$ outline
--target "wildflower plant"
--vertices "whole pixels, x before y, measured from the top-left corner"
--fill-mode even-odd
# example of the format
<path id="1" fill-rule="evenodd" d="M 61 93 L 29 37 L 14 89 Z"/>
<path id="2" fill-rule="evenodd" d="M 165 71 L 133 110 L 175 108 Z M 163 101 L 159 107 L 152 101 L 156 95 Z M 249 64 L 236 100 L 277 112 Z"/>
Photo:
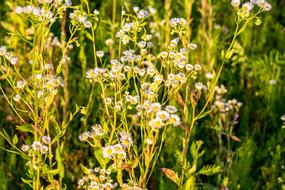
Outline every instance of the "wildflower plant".
<path id="1" fill-rule="evenodd" d="M 234 128 L 236 124 L 241 103 L 234 99 L 227 101 L 222 97 L 227 92 L 224 86 L 218 86 L 224 65 L 230 61 L 233 54 L 235 40 L 253 20 L 257 26 L 261 24 L 260 13 L 271 10 L 271 6 L 266 0 L 259 0 L 242 3 L 238 0 L 232 0 L 231 4 L 234 8 L 236 15 L 236 27 L 232 40 L 227 48 L 221 51 L 221 55 L 217 66 L 208 68 L 193 55 L 200 48 L 191 38 L 191 10 L 185 18 L 173 17 L 169 11 L 160 23 L 155 7 L 144 9 L 137 7 L 129 8 L 123 1 L 120 21 L 116 24 L 116 0 L 113 1 L 112 19 L 110 22 L 102 19 L 98 10 L 92 10 L 89 1 L 83 1 L 78 5 L 73 5 L 71 1 L 51 0 L 38 0 L 10 6 L 12 15 L 23 23 L 12 33 L 9 45 L 0 47 L 0 62 L 1 80 L 5 81 L 0 87 L 2 93 L 14 114 L 17 133 L 27 133 L 28 137 L 20 140 L 16 134 L 13 138 L 3 129 L 0 134 L 10 145 L 13 149 L 0 148 L 21 156 L 26 162 L 25 173 L 21 180 L 33 189 L 68 189 L 64 182 L 69 132 L 73 134 L 70 126 L 74 121 L 79 128 L 71 128 L 79 132 L 78 139 L 84 150 L 89 146 L 92 156 L 88 153 L 92 162 L 85 166 L 84 161 L 80 165 L 83 173 L 74 187 L 80 189 L 147 189 L 152 176 L 157 167 L 165 142 L 171 138 L 170 131 L 177 130 L 181 133 L 180 139 L 170 139 L 174 141 L 179 140 L 177 147 L 181 149 L 176 157 L 179 167 L 175 168 L 162 167 L 160 170 L 180 189 L 195 189 L 200 175 L 211 175 L 221 172 L 224 168 L 216 164 L 199 166 L 198 164 L 205 153 L 202 147 L 204 141 L 192 139 L 193 132 L 199 120 L 211 114 L 219 140 L 225 134 L 229 143 L 231 139 L 240 140 L 234 134 Z M 84 94 L 82 106 L 78 106 L 70 93 L 71 85 L 70 66 L 77 52 L 81 62 L 82 78 L 80 82 L 89 93 Z M 98 48 L 96 32 L 98 24 L 110 24 L 110 37 L 105 41 L 106 47 Z M 85 51 L 86 41 L 91 48 L 91 56 L 86 59 Z M 165 1 L 165 9 L 170 10 L 171 1 Z M 52 32 L 55 26 L 60 28 L 60 32 Z M 185 2 L 188 9 L 193 3 Z M 13 45 L 13 38 L 18 42 Z M 89 64 L 87 70 L 87 59 Z"/>

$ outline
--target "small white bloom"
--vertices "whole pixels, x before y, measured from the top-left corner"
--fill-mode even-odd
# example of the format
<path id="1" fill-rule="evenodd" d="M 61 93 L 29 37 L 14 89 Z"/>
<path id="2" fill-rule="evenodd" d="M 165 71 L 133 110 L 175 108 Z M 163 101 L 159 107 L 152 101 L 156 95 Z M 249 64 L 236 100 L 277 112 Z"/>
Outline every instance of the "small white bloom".
<path id="1" fill-rule="evenodd" d="M 43 135 L 42 140 L 45 144 L 50 144 L 51 142 L 51 138 L 48 136 L 44 136 Z"/>
<path id="2" fill-rule="evenodd" d="M 49 150 L 47 146 L 45 145 L 41 146 L 41 149 L 40 150 L 42 154 L 46 154 L 48 151 Z"/>
<path id="3" fill-rule="evenodd" d="M 200 71 L 202 68 L 200 64 L 195 64 L 194 67 L 196 71 Z"/>
<path id="4" fill-rule="evenodd" d="M 245 12 L 249 12 L 253 9 L 254 5 L 252 3 L 248 2 L 244 3 L 242 6 L 242 10 Z"/>
<path id="5" fill-rule="evenodd" d="M 30 146 L 28 145 L 23 145 L 22 144 L 21 149 L 23 152 L 27 152 L 30 148 Z"/>
<path id="6" fill-rule="evenodd" d="M 156 117 L 163 121 L 168 120 L 170 117 L 169 113 L 165 111 L 159 111 L 156 113 Z"/>
<path id="7" fill-rule="evenodd" d="M 95 9 L 93 12 L 95 16 L 96 14 L 96 16 L 99 15 L 99 11 Z"/>
<path id="8" fill-rule="evenodd" d="M 189 64 L 186 64 L 185 67 L 187 71 L 189 71 L 193 70 L 194 66 L 193 68 L 193 65 Z"/>
<path id="9" fill-rule="evenodd" d="M 214 74 L 210 72 L 207 72 L 206 75 L 207 80 L 208 79 L 212 79 L 214 76 Z"/>
<path id="10" fill-rule="evenodd" d="M 114 154 L 114 148 L 111 146 L 105 146 L 107 147 L 103 147 L 102 154 L 103 152 L 103 157 L 106 158 L 112 158 Z"/>
<path id="11" fill-rule="evenodd" d="M 19 94 L 18 94 L 14 96 L 13 99 L 15 102 L 19 102 L 20 98 L 21 98 Z"/>
<path id="12" fill-rule="evenodd" d="M 238 8 L 239 7 L 241 3 L 240 4 L 240 0 L 232 0 L 231 3 L 232 6 L 236 8 Z"/>
<path id="13" fill-rule="evenodd" d="M 17 81 L 16 86 L 16 88 L 21 89 L 22 89 L 26 86 L 27 82 L 25 81 Z"/>
<path id="14" fill-rule="evenodd" d="M 173 114 L 171 114 L 170 117 L 170 123 L 173 124 L 174 127 L 179 126 L 181 122 L 179 117 L 177 115 Z"/>
<path id="15" fill-rule="evenodd" d="M 102 58 L 104 55 L 104 51 L 96 51 L 96 55 L 100 58 Z"/>
<path id="16" fill-rule="evenodd" d="M 145 18 L 150 14 L 145 10 L 142 9 L 138 11 L 140 12 L 137 13 L 138 18 L 143 19 Z"/>
<path id="17" fill-rule="evenodd" d="M 136 14 L 139 10 L 139 7 L 133 7 L 133 10 Z"/>
<path id="18" fill-rule="evenodd" d="M 152 145 L 153 144 L 153 140 L 150 138 L 148 138 L 147 137 L 146 142 L 148 145 Z"/>
<path id="19" fill-rule="evenodd" d="M 163 123 L 161 119 L 159 118 L 154 118 L 156 119 L 152 119 L 149 123 L 150 126 L 154 129 L 160 129 L 163 125 Z"/>
<path id="20" fill-rule="evenodd" d="M 278 82 L 274 79 L 273 79 L 269 81 L 270 86 L 271 85 L 274 85 Z"/>
<path id="21" fill-rule="evenodd" d="M 197 48 L 197 44 L 193 43 L 191 43 L 187 46 L 192 50 L 195 50 Z"/>
<path id="22" fill-rule="evenodd" d="M 18 63 L 18 58 L 16 57 L 12 57 L 10 60 L 11 64 L 14 65 Z"/>
<path id="23" fill-rule="evenodd" d="M 195 84 L 195 88 L 198 90 L 204 89 L 203 88 L 203 84 L 199 82 Z"/>
<path id="24" fill-rule="evenodd" d="M 34 141 L 32 145 L 32 148 L 37 151 L 40 151 L 42 146 L 42 144 L 40 142 L 36 141 Z"/>
<path id="25" fill-rule="evenodd" d="M 167 105 L 165 109 L 168 113 L 172 114 L 177 112 L 177 111 L 176 107 L 168 105 L 168 107 Z"/>

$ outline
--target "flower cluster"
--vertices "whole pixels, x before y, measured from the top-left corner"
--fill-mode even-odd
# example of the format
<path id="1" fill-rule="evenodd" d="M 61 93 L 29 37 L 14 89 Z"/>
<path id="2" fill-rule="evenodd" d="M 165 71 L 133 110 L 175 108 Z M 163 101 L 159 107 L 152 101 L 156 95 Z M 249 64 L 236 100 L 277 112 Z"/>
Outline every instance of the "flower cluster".
<path id="1" fill-rule="evenodd" d="M 100 124 L 95 124 L 91 126 L 91 131 L 87 131 L 79 135 L 79 140 L 82 141 L 88 141 L 89 138 L 93 139 L 95 138 L 99 138 L 99 139 L 103 137 L 105 133 L 105 132 Z"/>
<path id="2" fill-rule="evenodd" d="M 137 183 L 137 182 L 133 180 L 129 180 L 128 183 L 124 183 L 122 186 L 122 189 L 125 190 L 148 190 L 146 189 L 140 188 Z"/>
<path id="3" fill-rule="evenodd" d="M 18 62 L 18 57 L 14 56 L 9 52 L 7 50 L 5 46 L 0 46 L 0 56 L 2 56 L 7 60 L 13 65 L 16 65 Z"/>
<path id="4" fill-rule="evenodd" d="M 118 184 L 113 182 L 113 181 L 110 175 L 111 175 L 111 169 L 103 169 L 98 167 L 94 169 L 86 169 L 86 175 L 78 181 L 78 188 L 81 189 L 81 188 L 93 190 L 110 190 L 116 188 Z"/>
<path id="5" fill-rule="evenodd" d="M 222 85 L 215 87 L 215 90 L 216 94 L 215 99 L 216 99 L 213 106 L 212 107 L 222 118 L 231 117 L 233 116 L 233 122 L 236 123 L 238 119 L 239 115 L 238 114 L 239 110 L 242 105 L 242 103 L 237 101 L 236 99 L 227 100 L 222 97 L 227 93 L 227 90 L 224 85 Z"/>
<path id="6" fill-rule="evenodd" d="M 143 9 L 139 9 L 138 7 L 135 7 L 133 8 L 135 13 L 136 13 L 138 18 L 140 19 L 144 19 L 149 16 L 149 12 Z"/>
<path id="7" fill-rule="evenodd" d="M 118 144 L 103 147 L 102 151 L 103 155 L 104 158 L 115 159 L 117 159 L 122 160 L 126 158 L 126 151 L 125 151 L 123 146 L 121 146 L 123 145 L 118 143 Z M 130 144 L 130 142 L 127 142 L 127 144 Z M 126 140 L 128 140 L 127 138 Z"/>
<path id="8" fill-rule="evenodd" d="M 92 26 L 91 22 L 87 20 L 87 18 L 86 13 L 78 10 L 74 10 L 73 12 L 69 14 L 69 17 L 72 21 L 73 25 L 77 25 L 80 24 L 86 28 L 91 28 Z"/>
<path id="9" fill-rule="evenodd" d="M 173 18 L 171 19 L 170 20 L 170 26 L 175 29 L 176 29 L 180 27 L 184 28 L 185 26 L 186 28 L 187 22 L 184 18 Z"/>
<path id="10" fill-rule="evenodd" d="M 25 14 L 30 16 L 34 19 L 44 22 L 44 21 L 49 22 L 54 22 L 55 20 L 53 13 L 49 10 L 47 10 L 43 8 L 31 6 L 27 6 L 23 7 L 19 6 L 17 8 L 16 6 L 15 12 L 18 14 Z"/>
<path id="11" fill-rule="evenodd" d="M 250 2 L 246 2 L 242 4 L 241 9 L 240 8 L 241 3 L 240 0 L 232 0 L 231 3 L 232 6 L 238 9 L 239 9 L 239 14 L 243 17 L 248 17 L 250 14 L 250 12 L 254 7 L 256 4 L 261 10 L 266 11 L 270 11 L 272 9 L 272 5 L 265 0 L 250 0 Z"/>
<path id="12" fill-rule="evenodd" d="M 36 152 L 40 152 L 42 154 L 47 154 L 49 150 L 48 146 L 51 142 L 51 138 L 48 136 L 43 136 L 42 138 L 42 142 L 36 141 L 35 141 L 30 145 L 22 145 L 21 150 L 24 152 L 28 152 L 28 150 L 30 154 L 28 155 L 33 155 L 31 154 L 34 150 Z"/>

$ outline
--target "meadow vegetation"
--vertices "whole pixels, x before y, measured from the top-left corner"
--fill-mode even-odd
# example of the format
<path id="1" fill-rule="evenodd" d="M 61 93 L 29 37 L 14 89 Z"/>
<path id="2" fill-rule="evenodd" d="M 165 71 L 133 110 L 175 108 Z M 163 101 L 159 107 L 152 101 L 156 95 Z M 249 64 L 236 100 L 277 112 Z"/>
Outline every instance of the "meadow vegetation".
<path id="1" fill-rule="evenodd" d="M 249 189 L 285 189 L 284 137 L 285 133 L 285 1 L 249 0 L 166 0 L 162 1 L 150 0 L 30 0 L 0 0 L 0 171 L 0 189 L 66 190 L 70 189 L 107 190 L 113 189 L 134 190 L 156 189 L 160 190 L 177 189 L 181 190 L 204 189 L 210 190 Z"/>

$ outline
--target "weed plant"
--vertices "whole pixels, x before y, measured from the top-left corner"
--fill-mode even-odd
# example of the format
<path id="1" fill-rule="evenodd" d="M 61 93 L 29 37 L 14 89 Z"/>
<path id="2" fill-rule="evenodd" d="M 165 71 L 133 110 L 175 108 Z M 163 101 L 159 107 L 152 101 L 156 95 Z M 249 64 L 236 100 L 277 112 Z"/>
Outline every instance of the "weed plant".
<path id="1" fill-rule="evenodd" d="M 284 56 L 276 50 L 267 55 L 257 54 L 260 58 L 252 58 L 248 49 L 260 48 L 265 42 L 261 40 L 255 44 L 249 40 L 262 24 L 264 14 L 272 9 L 272 5 L 264 0 L 252 0 L 248 2 L 233 0 L 223 5 L 207 0 L 196 1 L 192 0 L 178 1 L 166 0 L 162 2 L 151 0 L 143 2 L 110 0 L 105 2 L 83 0 L 79 1 L 59 0 L 15 1 L 6 0 L 2 4 L 5 17 L 1 17 L 3 27 L 0 54 L 1 126 L 1 169 L 0 173 L 2 189 L 86 189 L 90 190 L 101 189 L 177 189 L 181 190 L 204 189 L 284 189 L 284 166 L 282 162 L 284 126 L 284 106 L 280 105 L 280 97 L 284 95 Z M 219 18 L 218 8 L 225 8 L 231 10 L 224 13 L 229 19 L 224 21 L 228 26 L 217 24 L 215 18 Z M 260 113 L 247 103 L 251 100 L 264 103 L 266 108 L 260 108 Z M 265 155 L 259 141 L 266 141 L 264 151 L 271 156 Z M 262 114 L 251 123 L 251 114 Z M 270 139 L 264 134 L 274 131 Z M 258 171 L 253 171 L 255 164 L 259 165 Z M 252 90 L 257 99 L 252 98 Z M 255 126 L 250 129 L 245 129 L 251 125 Z M 258 85 L 251 81 L 260 81 Z M 265 17 L 265 23 L 270 21 Z M 241 93 L 242 89 L 248 93 Z"/>

